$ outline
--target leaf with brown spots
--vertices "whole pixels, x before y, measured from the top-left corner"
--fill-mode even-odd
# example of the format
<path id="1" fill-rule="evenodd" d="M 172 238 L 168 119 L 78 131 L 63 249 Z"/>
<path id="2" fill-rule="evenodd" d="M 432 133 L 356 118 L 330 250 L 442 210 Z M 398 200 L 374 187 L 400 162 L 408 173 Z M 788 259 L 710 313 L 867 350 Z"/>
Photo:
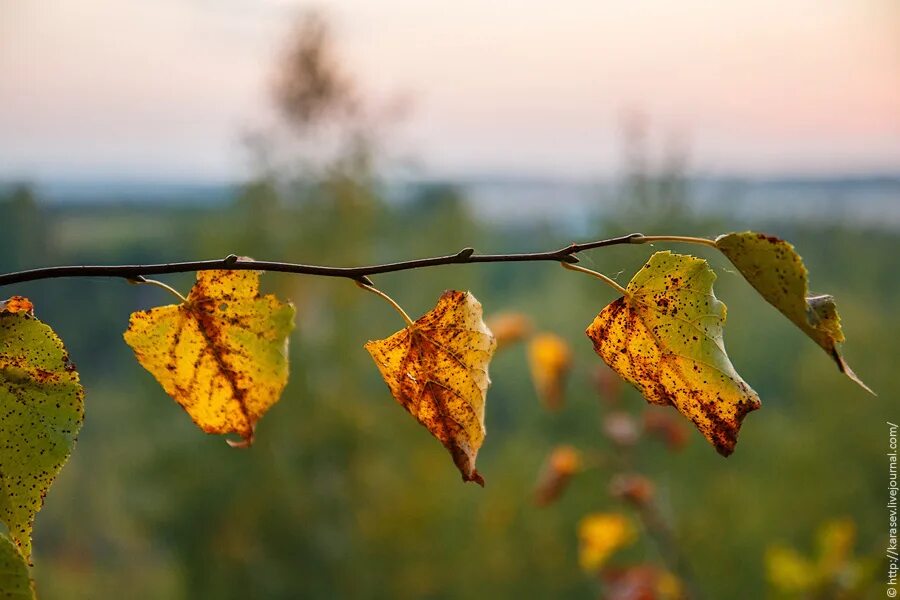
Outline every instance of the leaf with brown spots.
<path id="1" fill-rule="evenodd" d="M 22 554 L 9 538 L 0 533 L 0 598 L 12 600 L 33 600 L 35 596 L 32 581 L 30 577 L 28 566 Z"/>
<path id="2" fill-rule="evenodd" d="M 294 308 L 270 295 L 261 296 L 259 290 L 259 273 L 255 271 L 219 270 L 198 272 L 196 282 L 185 302 L 133 313 L 124 338 L 134 351 L 139 362 L 186 411 L 204 432 L 218 434 L 237 433 L 243 440 L 232 444 L 244 446 L 251 444 L 256 423 L 279 398 L 288 378 L 288 337 L 293 328 Z"/>
<path id="3" fill-rule="evenodd" d="M 775 307 L 825 350 L 835 361 L 840 371 L 867 391 L 875 394 L 852 370 L 839 352 L 837 345 L 845 341 L 833 296 L 827 295 L 809 295 L 807 270 L 801 258 L 790 243 L 775 237 L 749 231 L 723 235 L 716 239 L 716 246 L 735 266 L 764 299 Z"/>
<path id="4" fill-rule="evenodd" d="M 733 452 L 742 420 L 748 412 L 759 409 L 759 397 L 738 375 L 725 352 L 722 333 L 727 307 L 713 295 L 712 286 L 716 276 L 703 259 L 666 252 L 655 253 L 629 283 L 626 289 L 627 294 L 604 308 L 586 331 L 596 351 L 610 367 L 639 389 L 649 403 L 674 406 L 694 424 L 722 455 L 727 456 Z"/>
<path id="5" fill-rule="evenodd" d="M 45 494 L 71 453 L 83 421 L 83 393 L 78 374 L 69 360 L 62 342 L 50 327 L 33 317 L 31 303 L 25 298 L 14 298 L 0 304 L 0 441 L 0 518 L 6 524 L 12 539 L 28 562 L 31 555 L 31 534 L 35 515 L 41 508 Z"/>
<path id="6" fill-rule="evenodd" d="M 441 297 L 436 307 L 409 326 L 385 339 L 368 342 L 365 346 L 373 358 L 395 399 L 437 438 L 449 451 L 464 480 L 485 484 L 475 467 L 476 457 L 485 436 L 484 415 L 486 393 L 490 383 L 488 366 L 496 347 L 495 338 L 482 320 L 482 306 L 469 292 L 447 291 Z"/>

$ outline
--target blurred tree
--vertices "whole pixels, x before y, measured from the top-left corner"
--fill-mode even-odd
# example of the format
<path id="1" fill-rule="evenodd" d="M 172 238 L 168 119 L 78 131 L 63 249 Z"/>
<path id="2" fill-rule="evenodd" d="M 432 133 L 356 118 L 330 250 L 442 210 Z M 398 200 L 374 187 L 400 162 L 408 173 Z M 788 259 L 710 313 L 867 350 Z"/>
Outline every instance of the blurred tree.
<path id="1" fill-rule="evenodd" d="M 625 165 L 619 196 L 622 218 L 641 221 L 648 230 L 650 225 L 670 223 L 672 219 L 683 216 L 686 211 L 689 192 L 687 172 L 687 152 L 674 136 L 668 141 L 661 160 L 654 162 L 648 142 L 648 121 L 642 113 L 637 112 L 627 116 L 623 122 L 622 134 Z"/>
<path id="2" fill-rule="evenodd" d="M 5 199 L 0 196 L 0 207 L 4 228 L 3 234 L 0 238 L 0 265 L 9 270 L 25 267 L 33 267 L 44 263 L 48 246 L 48 240 L 45 215 L 29 186 L 21 184 L 14 187 Z"/>
<path id="3" fill-rule="evenodd" d="M 343 72 L 335 50 L 331 25 L 321 12 L 310 11 L 302 14 L 298 20 L 284 50 L 273 84 L 272 93 L 276 106 L 285 122 L 297 130 L 302 132 L 332 118 L 343 119 L 355 112 L 358 106 L 355 96 L 354 84 Z"/>

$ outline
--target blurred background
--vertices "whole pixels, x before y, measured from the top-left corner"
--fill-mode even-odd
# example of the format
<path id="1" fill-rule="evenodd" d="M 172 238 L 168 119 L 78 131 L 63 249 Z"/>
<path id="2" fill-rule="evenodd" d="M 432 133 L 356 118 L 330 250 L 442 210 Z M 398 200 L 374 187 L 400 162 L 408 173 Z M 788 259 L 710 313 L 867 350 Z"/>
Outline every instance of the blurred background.
<path id="1" fill-rule="evenodd" d="M 838 372 L 826 354 L 751 290 L 722 257 L 700 248 L 671 247 L 707 257 L 718 273 L 715 292 L 729 307 L 726 340 L 732 362 L 763 399 L 763 409 L 747 416 L 736 453 L 725 461 L 685 422 L 649 413 L 641 396 L 602 370 L 583 329 L 615 295 L 601 283 L 545 263 L 440 267 L 374 278 L 414 317 L 430 309 L 444 288 L 471 289 L 506 342 L 491 364 L 486 443 L 478 458 L 487 486 L 464 485 L 443 447 L 396 405 L 362 345 L 403 326 L 389 306 L 345 281 L 267 274 L 263 287 L 293 301 L 299 312 L 291 346 L 291 378 L 282 399 L 259 424 L 255 446 L 242 452 L 200 432 L 137 363 L 121 337 L 131 311 L 171 301 L 160 289 L 98 279 L 45 280 L 1 290 L 33 298 L 38 314 L 64 338 L 86 386 L 86 420 L 77 446 L 36 520 L 34 573 L 41 598 L 587 598 L 614 595 L 629 567 L 646 566 L 633 580 L 645 587 L 657 567 L 710 598 L 863 598 L 883 591 L 887 526 L 887 419 L 897 423 L 900 205 L 900 7 L 894 0 L 705 2 L 434 3 L 338 0 L 313 6 L 285 0 L 0 1 L 0 272 L 62 264 L 147 263 L 240 255 L 313 264 L 360 265 L 454 252 L 467 245 L 483 252 L 533 252 L 631 232 L 706 236 L 753 228 L 791 240 L 810 268 L 812 291 L 835 294 L 846 333 L 845 357 L 879 396 L 871 398 Z M 601 565 L 585 564 L 583 517 L 597 512 L 623 514 L 637 524 L 633 543 Z M 600 249 L 582 255 L 583 264 L 626 282 L 655 248 L 637 246 Z M 634 485 L 622 492 L 621 473 L 641 473 L 652 486 L 652 519 Z M 579 467 L 547 457 L 561 445 L 570 445 Z M 541 332 L 555 332 L 549 363 L 539 358 Z M 192 275 L 164 278 L 185 293 Z M 655 598 L 678 594 L 653 583 Z"/>

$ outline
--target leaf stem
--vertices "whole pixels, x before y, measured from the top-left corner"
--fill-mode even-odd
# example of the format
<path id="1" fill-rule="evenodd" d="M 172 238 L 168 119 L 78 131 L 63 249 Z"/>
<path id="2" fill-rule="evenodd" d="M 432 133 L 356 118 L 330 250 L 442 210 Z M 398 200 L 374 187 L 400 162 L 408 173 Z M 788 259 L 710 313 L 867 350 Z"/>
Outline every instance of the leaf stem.
<path id="1" fill-rule="evenodd" d="M 663 560 L 672 571 L 678 576 L 685 588 L 688 597 L 692 600 L 700 600 L 703 596 L 697 583 L 691 567 L 680 547 L 667 521 L 663 517 L 654 500 L 637 507 L 637 513 L 646 531 L 655 544 Z"/>
<path id="2" fill-rule="evenodd" d="M 715 241 L 707 238 L 694 237 L 688 236 L 641 236 L 633 239 L 631 243 L 639 243 L 637 244 L 660 242 L 679 242 L 703 245 L 714 248 L 717 248 Z"/>
<path id="3" fill-rule="evenodd" d="M 175 289 L 161 281 L 151 279 L 147 279 L 142 276 L 129 279 L 128 282 L 138 285 L 148 284 L 156 286 L 169 292 L 179 298 L 182 303 L 187 303 L 187 298 Z"/>
<path id="4" fill-rule="evenodd" d="M 592 276 L 602 281 L 615 289 L 624 296 L 628 295 L 626 289 L 609 277 L 599 272 L 576 265 L 563 262 L 564 263 L 560 263 L 562 267 L 569 270 L 581 272 Z"/>
<path id="5" fill-rule="evenodd" d="M 366 290 L 384 299 L 401 315 L 408 326 L 413 326 L 414 322 L 398 303 L 388 295 L 375 287 L 371 285 L 366 284 L 359 281 L 355 281 L 355 284 L 362 289 Z"/>

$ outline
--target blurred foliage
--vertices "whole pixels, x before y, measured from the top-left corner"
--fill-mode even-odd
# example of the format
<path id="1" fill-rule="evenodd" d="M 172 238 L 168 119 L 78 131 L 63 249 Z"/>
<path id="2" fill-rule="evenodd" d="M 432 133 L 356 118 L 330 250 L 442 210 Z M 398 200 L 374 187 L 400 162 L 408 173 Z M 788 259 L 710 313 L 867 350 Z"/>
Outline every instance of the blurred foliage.
<path id="1" fill-rule="evenodd" d="M 376 281 L 415 317 L 427 310 L 445 288 L 472 289 L 489 313 L 510 310 L 530 315 L 537 329 L 557 332 L 574 351 L 564 409 L 552 414 L 543 410 L 529 380 L 525 345 L 512 345 L 494 360 L 487 412 L 488 437 L 478 462 L 488 487 L 463 485 L 440 445 L 398 408 L 361 345 L 391 333 L 403 324 L 389 306 L 344 280 L 266 274 L 262 286 L 296 302 L 298 329 L 292 339 L 291 378 L 282 400 L 259 425 L 257 445 L 247 451 L 233 450 L 214 436 L 203 436 L 135 361 L 121 337 L 131 311 L 169 301 L 159 289 L 111 280 L 76 279 L 33 282 L 7 291 L 33 297 L 38 312 L 66 341 L 87 390 L 87 419 L 76 450 L 38 517 L 35 542 L 38 586 L 44 599 L 116 597 L 126 588 L 133 598 L 343 597 L 348 598 L 591 597 L 596 585 L 578 572 L 577 522 L 586 514 L 616 506 L 606 491 L 611 471 L 600 467 L 580 475 L 556 504 L 540 509 L 530 500 L 535 478 L 551 448 L 566 442 L 582 449 L 605 446 L 599 422 L 610 409 L 596 401 L 594 355 L 583 329 L 613 296 L 603 284 L 544 263 L 446 267 L 380 276 Z M 724 461 L 692 431 L 690 443 L 677 455 L 652 442 L 636 448 L 634 461 L 656 482 L 658 500 L 703 588 L 711 597 L 763 597 L 766 592 L 765 551 L 774 542 L 801 547 L 821 522 L 836 514 L 849 515 L 858 526 L 857 553 L 868 556 L 882 544 L 883 457 L 892 391 L 899 383 L 891 348 L 900 331 L 895 234 L 773 222 L 765 230 L 793 241 L 813 273 L 817 290 L 835 293 L 844 316 L 847 356 L 882 397 L 869 398 L 837 372 L 820 350 L 763 300 L 719 256 L 699 250 L 719 272 L 717 295 L 730 305 L 726 339 L 734 363 L 763 398 L 763 410 L 748 416 L 737 453 Z M 514 230 L 474 222 L 459 194 L 447 187 L 423 187 L 409 203 L 385 202 L 370 173 L 353 162 L 313 185 L 281 187 L 265 180 L 250 184 L 233 205 L 210 207 L 41 206 L 22 189 L 4 200 L 3 271 L 53 264 L 151 262 L 238 254 L 300 262 L 352 265 L 449 252 L 469 244 L 484 252 L 555 248 L 571 240 L 544 224 Z M 585 265 L 628 279 L 654 249 L 616 246 L 585 255 Z M 747 225 L 685 217 L 667 222 L 665 233 L 720 233 Z M 659 562 L 654 545 L 642 538 L 628 551 L 641 560 Z M 640 414 L 645 402 L 629 387 L 619 410 Z M 597 238 L 623 231 L 599 221 L 592 226 Z M 191 275 L 167 279 L 186 292 Z"/>
<path id="2" fill-rule="evenodd" d="M 877 554 L 885 539 L 883 521 L 886 427 L 900 378 L 895 365 L 900 279 L 896 277 L 898 232 L 854 230 L 818 222 L 752 224 L 793 242 L 811 271 L 816 290 L 835 294 L 843 316 L 847 359 L 880 397 L 872 399 L 841 375 L 820 349 L 756 294 L 722 256 L 694 247 L 717 270 L 716 293 L 729 307 L 725 338 L 733 364 L 762 397 L 763 408 L 746 418 L 737 452 L 725 461 L 692 429 L 686 444 L 684 430 L 646 412 L 644 399 L 603 371 L 583 330 L 614 296 L 605 284 L 546 263 L 510 263 L 443 267 L 377 276 L 375 281 L 415 318 L 431 308 L 444 289 L 472 290 L 487 312 L 529 315 L 512 328 L 511 340 L 533 331 L 553 331 L 572 352 L 567 377 L 555 381 L 566 403 L 554 414 L 543 408 L 528 374 L 527 344 L 511 344 L 493 360 L 486 413 L 487 437 L 477 464 L 488 486 L 463 485 L 440 444 L 397 406 L 362 344 L 388 335 L 404 325 L 392 308 L 347 280 L 266 274 L 262 289 L 294 301 L 298 327 L 291 340 L 291 377 L 281 400 L 259 424 L 252 449 L 232 450 L 217 436 L 203 436 L 135 360 L 122 338 L 131 311 L 169 302 L 161 289 L 114 280 L 64 279 L 27 283 L 6 291 L 32 297 L 37 314 L 64 338 L 86 388 L 86 421 L 72 458 L 49 494 L 35 526 L 35 576 L 42 599 L 135 598 L 588 598 L 602 589 L 579 570 L 577 524 L 586 514 L 622 508 L 608 490 L 613 468 L 597 463 L 568 482 L 568 491 L 551 506 L 535 506 L 534 482 L 551 450 L 565 443 L 597 454 L 633 439 L 638 422 L 666 442 L 635 445 L 628 460 L 653 482 L 655 501 L 700 587 L 712 598 L 766 598 L 766 549 L 775 542 L 800 548 L 820 523 L 839 513 L 856 522 L 858 555 Z M 43 205 L 23 186 L 0 200 L 0 272 L 55 264 L 146 263 L 237 255 L 314 264 L 357 265 L 448 253 L 469 245 L 485 253 L 555 249 L 571 241 L 569 232 L 543 222 L 517 227 L 476 222 L 459 190 L 449 185 L 420 185 L 407 201 L 389 201 L 377 173 L 379 120 L 339 69 L 325 23 L 306 15 L 276 72 L 274 99 L 294 141 L 257 134 L 251 140 L 260 175 L 228 205 Z M 641 122 L 627 131 L 627 167 L 617 213 L 578 226 L 595 239 L 634 231 L 705 236 L 749 228 L 747 223 L 690 214 L 682 154 L 674 151 L 658 169 L 645 163 Z M 648 246 L 619 246 L 583 254 L 582 264 L 627 282 L 655 249 Z M 665 586 L 669 576 L 654 566 L 609 572 L 609 588 L 635 580 Z M 664 557 L 644 534 L 621 553 L 628 564 L 659 565 Z M 184 293 L 194 279 L 186 274 L 165 279 Z M 601 398 L 624 396 L 617 405 L 597 401 Z"/>
<path id="3" fill-rule="evenodd" d="M 878 560 L 873 557 L 864 559 L 857 558 L 853 554 L 856 530 L 853 520 L 845 518 L 828 521 L 818 529 L 815 551 L 813 557 L 808 557 L 792 547 L 774 543 L 767 549 L 765 557 L 767 577 L 779 598 L 864 598 L 872 580 L 881 575 L 878 571 Z"/>

